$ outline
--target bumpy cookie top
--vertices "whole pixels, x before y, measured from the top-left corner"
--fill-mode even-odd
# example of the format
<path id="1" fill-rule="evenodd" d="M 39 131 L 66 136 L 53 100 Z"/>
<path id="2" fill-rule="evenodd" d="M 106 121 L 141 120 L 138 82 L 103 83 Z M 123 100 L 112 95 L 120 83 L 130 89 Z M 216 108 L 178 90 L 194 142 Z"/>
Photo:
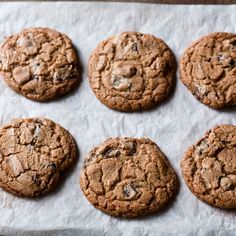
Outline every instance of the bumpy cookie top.
<path id="1" fill-rule="evenodd" d="M 180 63 L 180 74 L 183 82 L 199 101 L 213 108 L 220 108 L 236 104 L 236 35 L 231 33 L 225 33 L 214 33 L 204 37 L 197 41 L 185 51 Z"/>
<path id="2" fill-rule="evenodd" d="M 14 120 L 9 124 L 1 128 L 0 133 L 0 186 L 4 189 L 16 195 L 20 196 L 33 197 L 44 194 L 54 189 L 58 183 L 61 173 L 74 163 L 76 156 L 76 146 L 70 133 L 59 125 L 48 119 L 34 118 L 32 119 L 20 119 Z"/>
<path id="3" fill-rule="evenodd" d="M 64 34 L 48 28 L 28 28 L 15 35 L 10 36 L 0 46 L 0 72 L 6 82 L 12 89 L 30 99 L 40 101 L 45 101 L 61 95 L 72 89 L 78 81 L 79 77 L 77 56 L 70 39 Z"/>
<path id="4" fill-rule="evenodd" d="M 148 108 L 161 101 L 166 98 L 174 81 L 175 71 L 175 60 L 173 54 L 165 43 L 161 40 L 151 35 L 132 32 L 126 32 L 109 38 L 98 45 L 95 49 L 90 58 L 88 71 L 90 84 L 94 92 L 98 99 L 110 108 L 125 111 L 139 110 Z"/>
<path id="5" fill-rule="evenodd" d="M 205 137 L 200 140 L 196 145 L 190 147 L 181 163 L 182 172 L 185 180 L 188 186 L 193 193 L 202 200 L 214 206 L 222 208 L 236 208 L 236 126 L 230 125 L 222 125 L 214 128 L 206 133 Z"/>
<path id="6" fill-rule="evenodd" d="M 149 214 L 157 211 L 164 207 L 173 195 L 177 187 L 177 179 L 175 173 L 164 155 L 160 150 L 155 143 L 148 139 L 143 138 L 139 139 L 135 138 L 110 138 L 101 145 L 92 150 L 86 158 L 83 169 L 80 176 L 80 184 L 83 191 L 88 200 L 97 208 L 108 214 L 115 216 L 132 217 Z"/>

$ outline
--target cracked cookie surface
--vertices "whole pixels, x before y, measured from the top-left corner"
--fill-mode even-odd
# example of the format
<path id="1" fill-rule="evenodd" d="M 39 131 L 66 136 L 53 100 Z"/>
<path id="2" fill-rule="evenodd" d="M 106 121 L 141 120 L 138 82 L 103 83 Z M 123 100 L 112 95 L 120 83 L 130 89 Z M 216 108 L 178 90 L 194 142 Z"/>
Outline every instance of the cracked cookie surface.
<path id="1" fill-rule="evenodd" d="M 177 176 L 164 155 L 154 142 L 149 139 L 143 138 L 125 138 L 111 138 L 107 140 L 102 144 L 91 151 L 85 159 L 84 163 L 84 167 L 80 175 L 80 185 L 83 192 L 86 197 L 95 207 L 112 216 L 133 217 L 151 214 L 158 211 L 164 207 L 174 195 L 177 189 Z"/>
<path id="2" fill-rule="evenodd" d="M 174 55 L 168 47 L 162 40 L 151 35 L 134 32 L 125 32 L 115 36 L 111 37 L 101 42 L 95 49 L 90 57 L 89 62 L 88 73 L 90 85 L 97 98 L 103 103 L 110 108 L 122 111 L 130 111 L 147 109 L 164 100 L 169 94 L 174 83 L 176 66 Z"/>
<path id="3" fill-rule="evenodd" d="M 199 101 L 208 106 L 214 108 L 222 108 L 228 106 L 236 105 L 236 34 L 220 32 L 218 33 L 213 33 L 202 38 L 192 44 L 185 52 L 180 62 L 180 78 L 186 86 Z"/>
<path id="4" fill-rule="evenodd" d="M 78 82 L 79 78 L 78 63 L 76 52 L 70 39 L 64 34 L 48 28 L 28 28 L 7 38 L 0 46 L 0 73 L 8 85 L 15 91 L 30 99 L 38 101 L 46 101 L 61 96 L 74 88 Z"/>
<path id="5" fill-rule="evenodd" d="M 61 174 L 71 166 L 75 161 L 77 157 L 76 146 L 74 141 L 70 133 L 59 125 L 50 120 L 42 118 L 31 118 L 27 119 L 16 119 L 4 126 L 0 130 L 0 187 L 18 196 L 33 197 L 46 194 L 54 189 L 58 184 Z"/>
<path id="6" fill-rule="evenodd" d="M 236 126 L 230 125 L 220 125 L 209 131 L 206 134 L 201 140 L 187 150 L 181 164 L 182 173 L 186 183 L 190 190 L 200 199 L 213 206 L 223 208 L 236 209 Z"/>

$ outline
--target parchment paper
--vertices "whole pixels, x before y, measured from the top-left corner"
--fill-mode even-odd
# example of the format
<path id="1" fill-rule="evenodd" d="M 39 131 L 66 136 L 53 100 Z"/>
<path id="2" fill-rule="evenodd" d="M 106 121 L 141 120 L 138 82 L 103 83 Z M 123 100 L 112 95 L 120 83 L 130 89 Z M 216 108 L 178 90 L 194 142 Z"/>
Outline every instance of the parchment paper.
<path id="1" fill-rule="evenodd" d="M 88 58 L 97 43 L 111 35 L 122 31 L 133 30 L 153 34 L 165 40 L 175 54 L 178 60 L 186 47 L 194 40 L 213 31 L 225 31 L 236 32 L 236 6 L 187 6 L 123 3 L 48 2 L 40 3 L 5 3 L 0 3 L 0 40 L 13 33 L 18 32 L 25 27 L 38 26 L 50 27 L 67 34 L 72 39 L 78 50 L 82 65 L 84 69 L 82 81 L 77 90 L 65 97 L 54 102 L 44 103 L 33 102 L 17 94 L 8 88 L 4 82 L 0 80 L 0 126 L 14 118 L 40 116 L 49 118 L 59 123 L 70 131 L 76 140 L 80 153 L 79 161 L 57 190 L 47 196 L 37 199 L 22 199 L 0 190 L 0 235 L 78 235 L 83 236 L 94 235 L 98 236 L 109 235 L 115 236 L 180 235 L 236 235 L 236 212 L 217 209 L 209 206 L 199 200 L 191 193 L 184 183 L 181 174 L 179 163 L 187 147 L 196 142 L 209 129 L 218 124 L 225 123 L 236 124 L 236 108 L 217 111 L 211 109 L 199 103 L 187 90 L 177 77 L 177 84 L 174 94 L 165 102 L 151 110 L 142 112 L 128 113 L 117 112 L 109 109 L 98 101 L 90 89 L 86 75 Z M 79 187 L 78 177 L 85 156 L 94 146 L 113 136 L 149 137 L 157 143 L 166 155 L 178 174 L 180 181 L 180 191 L 174 202 L 163 212 L 150 216 L 131 220 L 114 218 L 104 214 L 92 207 L 83 195 Z"/>

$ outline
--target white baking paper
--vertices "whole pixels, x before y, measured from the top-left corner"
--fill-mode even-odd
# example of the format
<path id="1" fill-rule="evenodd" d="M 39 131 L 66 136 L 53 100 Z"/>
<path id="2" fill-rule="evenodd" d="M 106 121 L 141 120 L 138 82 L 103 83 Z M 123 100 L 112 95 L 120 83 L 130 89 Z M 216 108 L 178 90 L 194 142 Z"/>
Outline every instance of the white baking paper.
<path id="1" fill-rule="evenodd" d="M 49 118 L 67 128 L 73 135 L 79 148 L 79 160 L 58 190 L 46 196 L 38 199 L 22 199 L 0 190 L 0 235 L 28 235 L 36 236 L 41 235 L 118 236 L 195 235 L 236 235 L 236 212 L 217 209 L 209 206 L 197 199 L 186 186 L 182 178 L 179 163 L 187 147 L 196 142 L 209 129 L 218 124 L 225 123 L 236 124 L 236 108 L 231 108 L 219 111 L 213 110 L 201 104 L 190 94 L 177 77 L 177 84 L 174 94 L 166 101 L 150 111 L 127 113 L 117 112 L 109 109 L 98 101 L 91 90 L 87 78 L 87 62 L 90 54 L 98 42 L 113 34 L 129 30 L 152 34 L 163 39 L 168 44 L 175 54 L 178 61 L 186 47 L 194 40 L 213 31 L 227 31 L 236 33 L 236 6 L 196 6 L 123 3 L 52 2 L 9 3 L 4 2 L 0 4 L 0 40 L 27 27 L 39 26 L 52 28 L 65 33 L 72 39 L 78 50 L 83 70 L 82 82 L 76 91 L 56 101 L 45 103 L 33 102 L 17 94 L 7 87 L 4 82 L 0 80 L 0 126 L 14 118 L 39 116 Z M 90 205 L 80 190 L 78 178 L 85 156 L 94 146 L 113 136 L 149 137 L 157 143 L 164 152 L 175 169 L 180 179 L 180 190 L 174 202 L 163 212 L 147 217 L 135 219 L 120 219 L 108 216 L 97 210 Z"/>

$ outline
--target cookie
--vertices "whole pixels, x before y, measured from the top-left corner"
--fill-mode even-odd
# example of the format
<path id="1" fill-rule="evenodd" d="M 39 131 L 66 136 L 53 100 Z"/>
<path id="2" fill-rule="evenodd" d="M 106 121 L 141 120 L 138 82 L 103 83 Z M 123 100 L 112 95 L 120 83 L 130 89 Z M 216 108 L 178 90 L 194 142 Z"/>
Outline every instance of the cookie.
<path id="1" fill-rule="evenodd" d="M 87 199 L 91 203 L 97 208 L 110 215 L 124 217 L 133 217 L 147 215 L 159 211 L 166 205 L 176 192 L 177 186 L 177 176 L 164 155 L 154 142 L 146 138 L 125 138 L 111 138 L 92 150 L 85 159 L 84 166 L 80 176 L 80 185 L 83 192 Z"/>
<path id="2" fill-rule="evenodd" d="M 221 33 L 213 33 L 202 38 L 192 44 L 185 52 L 180 62 L 180 76 L 183 83 L 199 101 L 208 106 L 216 109 L 234 105 L 236 104 L 236 34 L 220 32 Z"/>
<path id="3" fill-rule="evenodd" d="M 181 167 L 183 176 L 187 185 L 192 192 L 194 194 L 203 201 L 215 207 L 236 209 L 236 126 L 230 125 L 220 125 L 207 132 L 203 138 L 194 145 L 188 149 L 181 163 Z"/>
<path id="4" fill-rule="evenodd" d="M 151 35 L 134 32 L 125 32 L 115 36 L 111 37 L 101 42 L 95 49 L 90 57 L 89 61 L 88 72 L 90 85 L 97 98 L 103 103 L 110 108 L 122 111 L 132 111 L 146 109 L 164 100 L 169 94 L 174 83 L 176 65 L 174 55 L 168 47 L 162 40 Z"/>
<path id="5" fill-rule="evenodd" d="M 59 125 L 50 120 L 41 118 L 34 118 L 30 119 L 17 119 L 6 125 L 0 129 L 0 187 L 9 192 L 18 196 L 30 197 L 34 197 L 45 194 L 51 191 L 58 185 L 61 174 L 71 166 L 75 161 L 77 157 L 76 146 L 74 141 L 70 133 Z"/>
<path id="6" fill-rule="evenodd" d="M 48 28 L 29 28 L 7 38 L 0 46 L 0 73 L 8 85 L 15 91 L 30 99 L 37 101 L 46 101 L 61 96 L 74 88 L 79 80 L 78 59 L 74 48 L 70 39 L 64 34 Z"/>

